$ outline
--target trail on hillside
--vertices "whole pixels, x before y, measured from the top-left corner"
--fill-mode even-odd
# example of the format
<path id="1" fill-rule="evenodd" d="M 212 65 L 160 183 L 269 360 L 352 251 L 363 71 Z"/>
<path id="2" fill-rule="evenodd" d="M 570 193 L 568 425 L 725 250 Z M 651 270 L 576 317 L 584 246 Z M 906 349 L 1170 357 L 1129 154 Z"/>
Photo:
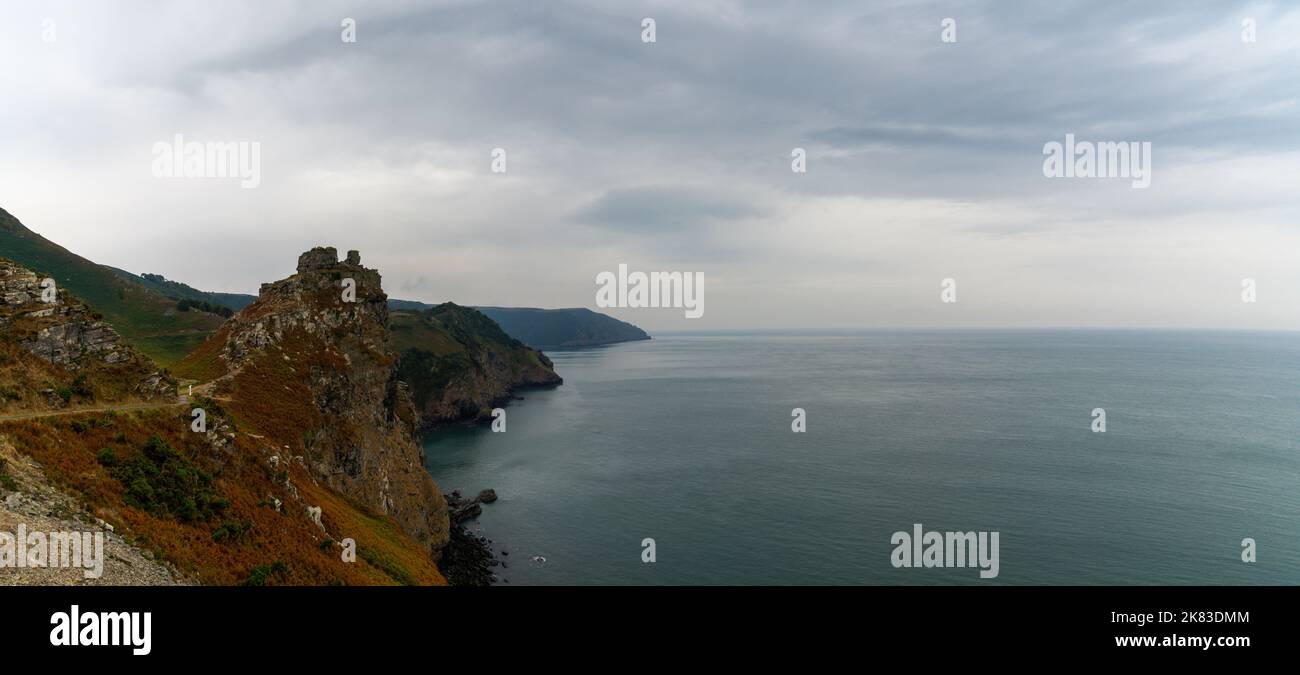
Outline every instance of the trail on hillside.
<path id="1" fill-rule="evenodd" d="M 58 410 L 44 411 L 16 414 L 10 414 L 0 415 L 0 421 L 18 421 L 57 416 L 90 413 L 151 410 L 178 407 L 188 405 L 188 401 L 175 401 L 168 403 L 131 403 Z"/>

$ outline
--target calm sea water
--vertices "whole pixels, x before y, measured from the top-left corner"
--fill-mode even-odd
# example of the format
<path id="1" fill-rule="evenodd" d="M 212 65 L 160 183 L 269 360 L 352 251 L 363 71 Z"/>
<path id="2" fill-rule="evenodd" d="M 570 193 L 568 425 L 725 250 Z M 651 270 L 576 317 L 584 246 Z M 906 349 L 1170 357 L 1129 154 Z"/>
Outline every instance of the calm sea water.
<path id="1" fill-rule="evenodd" d="M 476 527 L 510 553 L 500 575 L 513 584 L 1300 584 L 1300 334 L 1086 331 L 881 332 L 835 337 L 745 336 L 669 337 L 602 348 L 549 353 L 566 384 L 552 391 L 533 391 L 509 407 L 507 433 L 459 428 L 426 438 L 427 467 L 444 490 L 496 488 L 501 500 L 486 507 Z M 1000 531 L 1000 577 L 981 582 L 976 569 L 894 569 L 889 535 L 915 523 L 928 529 Z M 791 433 L 791 408 L 807 410 L 808 433 Z M 1090 412 L 1098 406 L 1107 412 L 1107 432 L 1092 433 Z M 1256 539 L 1258 563 L 1241 562 L 1241 540 Z M 655 538 L 657 563 L 643 564 L 641 541 Z"/>

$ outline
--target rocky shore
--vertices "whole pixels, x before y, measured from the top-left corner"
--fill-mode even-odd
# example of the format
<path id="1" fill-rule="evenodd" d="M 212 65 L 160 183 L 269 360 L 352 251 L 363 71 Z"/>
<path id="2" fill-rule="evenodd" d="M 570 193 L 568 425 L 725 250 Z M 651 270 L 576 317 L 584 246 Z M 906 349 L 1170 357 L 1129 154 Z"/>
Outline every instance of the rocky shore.
<path id="1" fill-rule="evenodd" d="M 496 573 L 497 569 L 508 569 L 508 551 L 500 550 L 501 558 L 497 557 L 492 540 L 470 531 L 465 524 L 481 515 L 483 505 L 497 501 L 495 490 L 485 488 L 472 498 L 463 497 L 458 490 L 443 496 L 448 505 L 451 524 L 449 541 L 438 564 L 440 570 L 452 586 L 488 586 L 501 581 L 509 581 Z"/>

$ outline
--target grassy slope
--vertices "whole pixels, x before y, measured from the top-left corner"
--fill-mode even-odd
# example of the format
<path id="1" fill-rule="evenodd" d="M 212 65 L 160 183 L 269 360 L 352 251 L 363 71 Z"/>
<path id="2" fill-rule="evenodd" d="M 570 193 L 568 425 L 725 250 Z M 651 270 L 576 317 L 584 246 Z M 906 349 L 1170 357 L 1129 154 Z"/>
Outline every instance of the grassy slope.
<path id="1" fill-rule="evenodd" d="M 197 311 L 178 312 L 174 300 L 122 277 L 113 269 L 87 260 L 30 231 L 6 211 L 0 208 L 0 255 L 55 279 L 58 284 L 86 302 L 120 333 L 127 342 L 163 366 L 169 366 L 200 345 L 223 321 L 221 317 Z"/>
<path id="2" fill-rule="evenodd" d="M 391 313 L 393 328 L 394 348 L 401 352 L 409 347 L 428 348 L 426 341 L 429 335 L 438 335 L 448 348 L 454 343 L 463 347 L 467 345 L 490 344 L 513 348 L 523 348 L 522 344 L 508 334 L 495 322 L 476 310 L 451 303 L 445 303 L 422 312 L 399 311 Z M 425 326 L 424 332 L 415 330 L 416 325 Z"/>
<path id="3" fill-rule="evenodd" d="M 268 576 L 267 583 L 322 585 L 442 584 L 446 582 L 423 548 L 389 519 L 315 482 L 304 467 L 286 457 L 278 468 L 266 461 L 251 436 L 238 432 L 233 449 L 214 450 L 189 429 L 189 415 L 174 410 L 96 414 L 0 423 L 0 433 L 41 463 L 49 479 L 84 499 L 93 514 L 111 523 L 136 546 L 152 551 L 201 583 L 225 585 L 245 583 L 259 566 L 276 566 L 281 572 Z M 179 452 L 189 473 L 201 470 L 211 478 L 211 493 L 228 503 L 210 518 L 186 522 L 167 514 L 152 513 L 127 503 L 127 487 L 101 459 L 105 449 L 120 463 L 132 458 L 156 434 Z M 353 538 L 357 544 L 357 561 L 344 563 L 334 539 Z M 321 506 L 328 536 L 307 519 L 303 504 Z M 285 484 L 286 478 L 295 485 L 303 501 L 297 501 Z M 278 512 L 272 500 L 282 501 Z M 237 534 L 223 538 L 222 531 Z"/>
<path id="4" fill-rule="evenodd" d="M 429 352 L 440 357 L 461 353 L 473 352 L 486 348 L 507 355 L 513 365 L 522 368 L 533 367 L 550 369 L 549 363 L 544 363 L 542 355 L 508 334 L 494 321 L 475 309 L 445 303 L 423 312 L 398 311 L 390 314 L 394 350 L 401 354 L 411 349 Z"/>
<path id="5" fill-rule="evenodd" d="M 201 291 L 181 282 L 167 279 L 159 275 L 149 274 L 137 275 L 121 269 L 109 267 L 109 269 L 125 280 L 141 285 L 169 298 L 188 299 L 226 307 L 238 311 L 251 304 L 258 298 L 254 295 Z"/>

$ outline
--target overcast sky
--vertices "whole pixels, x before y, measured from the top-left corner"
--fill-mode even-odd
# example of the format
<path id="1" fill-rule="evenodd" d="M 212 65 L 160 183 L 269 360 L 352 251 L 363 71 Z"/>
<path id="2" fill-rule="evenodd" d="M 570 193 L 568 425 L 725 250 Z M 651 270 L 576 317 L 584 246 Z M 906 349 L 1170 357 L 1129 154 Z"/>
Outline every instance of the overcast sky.
<path id="1" fill-rule="evenodd" d="M 633 270 L 673 270 L 705 274 L 705 316 L 688 321 L 679 308 L 609 311 L 649 330 L 930 326 L 1131 326 L 1299 329 L 1300 320 L 1300 6 L 1285 2 L 708 2 L 313 2 L 0 2 L 0 204 L 38 233 L 99 263 L 164 275 L 206 290 L 255 293 L 260 283 L 289 275 L 299 252 L 318 244 L 361 250 L 363 263 L 380 268 L 390 297 L 487 305 L 595 308 L 596 274 L 626 262 Z M 1046 178 L 1043 145 L 1069 133 L 1082 140 L 1151 142 L 1152 186 L 1134 190 L 1129 180 Z M 187 140 L 260 142 L 261 185 L 243 190 L 237 180 L 155 178 L 152 146 L 179 133 Z M 807 173 L 791 172 L 791 150 L 807 149 Z M 957 281 L 957 304 L 939 301 L 944 278 Z M 491 151 L 507 150 L 507 173 L 491 172 Z M 1244 278 L 1257 280 L 1257 303 L 1241 302 Z M 642 42 L 642 18 L 656 19 L 656 42 Z M 356 19 L 356 43 L 340 39 L 345 17 Z M 956 20 L 956 43 L 941 41 L 941 22 Z M 1255 21 L 1255 42 L 1242 41 L 1246 18 Z"/>

